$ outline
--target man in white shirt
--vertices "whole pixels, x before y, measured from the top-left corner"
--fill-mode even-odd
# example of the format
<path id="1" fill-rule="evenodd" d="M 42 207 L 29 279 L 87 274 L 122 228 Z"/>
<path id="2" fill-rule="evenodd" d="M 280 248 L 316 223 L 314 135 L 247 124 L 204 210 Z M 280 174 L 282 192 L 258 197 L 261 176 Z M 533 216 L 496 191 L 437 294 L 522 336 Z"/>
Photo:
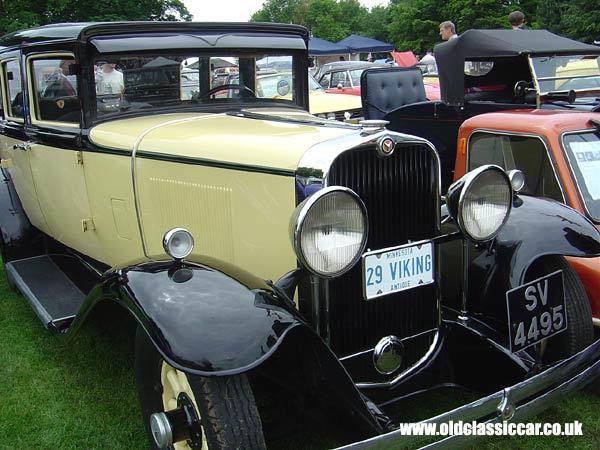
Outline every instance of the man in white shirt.
<path id="1" fill-rule="evenodd" d="M 99 95 L 112 94 L 122 94 L 124 89 L 123 73 L 115 69 L 115 63 L 104 63 L 97 75 L 96 84 L 97 82 L 96 90 Z"/>
<path id="2" fill-rule="evenodd" d="M 435 58 L 431 49 L 427 49 L 427 53 L 420 59 L 419 64 L 421 66 L 425 69 L 425 73 L 437 73 L 437 69 L 436 62 Z"/>

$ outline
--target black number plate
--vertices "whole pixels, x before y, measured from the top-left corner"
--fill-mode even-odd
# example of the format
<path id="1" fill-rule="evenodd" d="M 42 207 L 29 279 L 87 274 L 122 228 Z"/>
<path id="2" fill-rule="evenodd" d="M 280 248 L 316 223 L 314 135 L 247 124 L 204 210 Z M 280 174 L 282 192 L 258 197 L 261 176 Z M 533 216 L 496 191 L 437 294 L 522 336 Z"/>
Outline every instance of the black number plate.
<path id="1" fill-rule="evenodd" d="M 511 352 L 517 352 L 537 343 L 542 340 L 567 329 L 567 314 L 565 306 L 563 278 L 562 270 L 551 274 L 528 283 L 506 292 L 510 343 Z"/>

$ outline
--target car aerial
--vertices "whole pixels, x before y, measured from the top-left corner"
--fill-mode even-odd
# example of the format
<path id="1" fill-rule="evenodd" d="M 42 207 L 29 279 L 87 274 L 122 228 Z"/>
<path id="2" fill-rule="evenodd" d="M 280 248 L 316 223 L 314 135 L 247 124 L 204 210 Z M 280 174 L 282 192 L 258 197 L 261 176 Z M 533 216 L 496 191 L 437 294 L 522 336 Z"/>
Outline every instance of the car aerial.
<path id="1" fill-rule="evenodd" d="M 363 71 L 369 69 L 385 69 L 391 67 L 386 64 L 377 64 L 361 61 L 339 61 L 324 64 L 319 69 L 315 76 L 320 85 L 328 92 L 335 93 L 333 92 L 360 96 L 361 92 L 360 81 Z M 424 82 L 426 97 L 429 100 L 440 100 L 440 87 L 436 80 L 429 77 Z"/>
<path id="2" fill-rule="evenodd" d="M 350 124 L 309 114 L 308 29 L 297 25 L 254 23 L 115 22 L 58 24 L 14 32 L 0 38 L 0 165 L 4 182 L 0 186 L 0 247 L 9 285 L 24 296 L 47 329 L 61 337 L 74 336 L 106 301 L 119 306 L 136 323 L 134 365 L 143 423 L 152 449 L 197 449 L 265 448 L 272 429 L 291 434 L 309 432 L 302 417 L 313 418 L 355 448 L 410 447 L 420 436 L 404 436 L 396 427 L 403 417 L 397 402 L 446 385 L 476 392 L 481 398 L 430 419 L 437 422 L 522 420 L 591 382 L 600 369 L 600 342 L 594 343 L 589 299 L 565 256 L 587 258 L 600 256 L 600 233 L 583 215 L 560 203 L 516 194 L 520 173 L 487 164 L 465 174 L 441 197 L 440 158 L 430 140 L 388 130 L 380 120 Z M 279 68 L 292 67 L 283 95 L 260 97 L 257 81 L 261 61 L 273 57 Z M 237 83 L 211 84 L 216 58 L 236 65 L 239 75 Z M 164 86 L 195 80 L 186 75 L 191 60 L 198 75 L 198 90 L 191 95 Z M 459 445 L 466 436 L 448 436 L 440 443 Z M 107 63 L 101 79 L 95 67 Z M 111 83 L 111 93 L 99 88 Z"/>
<path id="3" fill-rule="evenodd" d="M 600 229 L 600 122 L 599 113 L 549 110 L 510 111 L 482 114 L 466 120 L 460 128 L 458 137 L 459 147 L 455 167 L 455 177 L 458 178 L 468 171 L 486 164 L 494 164 L 509 170 L 519 169 L 524 175 L 524 184 L 520 191 L 523 194 L 551 199 L 568 205 L 585 215 Z M 568 258 L 582 281 L 591 304 L 594 325 L 600 328 L 600 258 L 581 259 L 577 258 Z"/>

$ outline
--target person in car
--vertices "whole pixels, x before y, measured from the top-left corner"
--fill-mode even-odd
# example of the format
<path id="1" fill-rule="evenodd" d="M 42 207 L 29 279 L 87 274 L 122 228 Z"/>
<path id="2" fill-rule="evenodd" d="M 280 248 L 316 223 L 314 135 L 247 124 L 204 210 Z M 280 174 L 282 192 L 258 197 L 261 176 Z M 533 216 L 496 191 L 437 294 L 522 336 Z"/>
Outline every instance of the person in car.
<path id="1" fill-rule="evenodd" d="M 48 79 L 48 83 L 46 89 L 44 90 L 43 97 L 60 97 L 73 96 L 77 95 L 73 83 L 69 77 L 70 66 L 76 62 L 71 59 L 67 60 L 61 60 L 59 66 L 59 70 Z"/>
<path id="2" fill-rule="evenodd" d="M 124 90 L 124 80 L 123 73 L 115 69 L 116 64 L 107 62 L 102 65 L 100 70 L 97 74 L 96 81 L 96 89 L 98 94 L 121 94 Z"/>

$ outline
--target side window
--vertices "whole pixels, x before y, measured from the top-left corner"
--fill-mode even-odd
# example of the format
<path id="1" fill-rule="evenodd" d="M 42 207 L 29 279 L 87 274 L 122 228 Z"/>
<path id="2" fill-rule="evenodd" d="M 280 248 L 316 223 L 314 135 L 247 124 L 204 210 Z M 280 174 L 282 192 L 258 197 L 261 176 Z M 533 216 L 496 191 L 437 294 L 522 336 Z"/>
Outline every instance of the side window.
<path id="1" fill-rule="evenodd" d="M 76 77 L 70 67 L 75 64 L 75 60 L 68 57 L 56 57 L 47 59 L 35 59 L 31 61 L 31 81 L 34 106 L 34 115 L 37 120 L 48 121 L 56 121 L 74 123 L 79 123 L 80 113 L 80 106 L 77 94 L 77 82 Z"/>
<path id="2" fill-rule="evenodd" d="M 347 72 L 344 71 L 340 72 L 336 72 L 332 73 L 331 81 L 331 85 L 332 87 L 336 87 L 341 84 L 343 88 L 344 87 L 348 87 L 346 80 L 346 73 Z"/>
<path id="3" fill-rule="evenodd" d="M 15 60 L 11 60 L 4 64 L 4 85 L 6 86 L 7 102 L 7 109 L 6 113 L 8 117 L 23 118 L 24 112 L 24 104 L 21 79 L 20 68 L 19 62 Z"/>
<path id="4" fill-rule="evenodd" d="M 352 70 L 348 73 L 350 73 L 351 80 L 352 82 L 352 86 L 356 87 L 360 87 L 360 81 L 361 75 L 364 70 L 365 69 L 355 69 L 357 70 Z"/>
<path id="5" fill-rule="evenodd" d="M 470 138 L 469 145 L 469 165 L 468 170 L 472 170 L 487 164 L 494 164 L 506 169 L 507 165 L 504 158 L 503 148 L 510 148 L 510 140 L 508 136 L 482 133 L 476 133 Z"/>
<path id="6" fill-rule="evenodd" d="M 488 133 L 475 133 L 471 138 L 469 144 L 469 171 L 486 164 L 495 164 L 507 170 L 518 169 L 525 174 L 525 186 L 522 191 L 525 194 L 553 199 L 564 203 L 563 195 L 548 151 L 543 141 L 539 138 L 530 136 L 500 135 Z"/>

